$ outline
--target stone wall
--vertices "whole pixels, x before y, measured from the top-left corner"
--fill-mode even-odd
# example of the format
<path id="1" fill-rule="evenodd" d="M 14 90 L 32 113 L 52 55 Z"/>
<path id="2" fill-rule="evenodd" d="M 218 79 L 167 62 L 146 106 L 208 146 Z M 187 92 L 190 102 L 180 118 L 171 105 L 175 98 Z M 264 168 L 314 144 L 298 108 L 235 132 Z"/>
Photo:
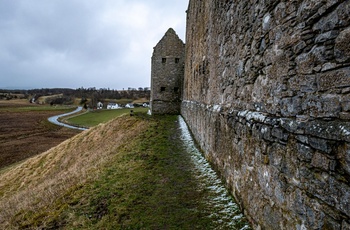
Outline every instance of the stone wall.
<path id="1" fill-rule="evenodd" d="M 350 1 L 326 0 L 270 1 L 272 0 L 228 1 L 220 0 L 206 1 L 190 0 L 187 16 L 186 56 L 183 101 L 181 107 L 181 112 L 206 156 L 215 165 L 255 229 L 350 229 L 350 47 Z"/>
<path id="2" fill-rule="evenodd" d="M 154 48 L 152 59 L 151 78 L 151 98 L 150 105 L 152 114 L 180 114 L 180 103 L 183 82 L 184 70 L 184 59 L 185 46 L 184 44 L 172 28 L 170 28 L 165 34 L 164 36 Z"/>

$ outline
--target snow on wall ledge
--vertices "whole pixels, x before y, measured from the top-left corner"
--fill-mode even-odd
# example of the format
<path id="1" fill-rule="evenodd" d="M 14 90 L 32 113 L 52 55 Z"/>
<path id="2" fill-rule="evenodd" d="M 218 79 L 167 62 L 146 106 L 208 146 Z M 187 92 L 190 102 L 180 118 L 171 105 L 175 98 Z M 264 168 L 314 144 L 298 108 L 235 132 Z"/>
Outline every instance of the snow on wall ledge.
<path id="1" fill-rule="evenodd" d="M 308 0 L 294 1 L 218 1 L 200 1 L 190 0 L 187 16 L 186 53 L 184 86 L 181 113 L 208 159 L 213 163 L 240 204 L 256 229 L 350 229 L 350 47 L 350 1 L 331 0 L 319 1 Z"/>

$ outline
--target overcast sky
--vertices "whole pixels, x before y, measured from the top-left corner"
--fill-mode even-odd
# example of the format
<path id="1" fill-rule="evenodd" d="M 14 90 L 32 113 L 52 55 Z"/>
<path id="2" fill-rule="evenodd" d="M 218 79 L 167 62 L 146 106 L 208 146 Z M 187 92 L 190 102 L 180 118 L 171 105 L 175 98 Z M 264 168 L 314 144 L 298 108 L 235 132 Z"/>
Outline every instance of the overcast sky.
<path id="1" fill-rule="evenodd" d="M 59 87 L 70 88 L 89 87 L 119 89 L 131 87 L 150 87 L 150 77 L 151 59 L 153 48 L 169 28 L 173 28 L 184 42 L 185 36 L 186 12 L 189 0 L 0 0 L 0 88 L 54 88 Z"/>

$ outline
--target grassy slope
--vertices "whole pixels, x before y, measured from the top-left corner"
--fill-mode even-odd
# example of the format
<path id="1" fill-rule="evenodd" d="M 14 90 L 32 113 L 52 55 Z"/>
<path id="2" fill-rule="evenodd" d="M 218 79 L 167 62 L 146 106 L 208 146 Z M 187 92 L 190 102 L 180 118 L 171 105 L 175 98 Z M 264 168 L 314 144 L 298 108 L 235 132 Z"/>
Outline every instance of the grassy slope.
<path id="1" fill-rule="evenodd" d="M 46 102 L 49 100 L 50 100 L 58 98 L 63 97 L 63 92 L 62 94 L 58 94 L 46 96 L 42 96 L 37 99 L 37 100 L 39 103 L 40 104 L 48 103 Z"/>
<path id="2" fill-rule="evenodd" d="M 89 181 L 95 180 L 103 169 L 102 165 L 109 161 L 112 156 L 116 154 L 116 147 L 122 145 L 138 133 L 143 131 L 147 126 L 146 122 L 140 120 L 123 117 L 110 122 L 110 125 L 101 125 L 79 134 L 44 153 L 13 167 L 7 169 L 0 174 L 0 229 L 5 229 L 9 226 L 16 227 L 38 225 L 45 225 L 50 222 L 50 218 L 55 218 L 56 209 L 62 209 L 66 204 L 60 203 L 57 201 L 64 196 L 67 192 L 73 190 Z M 58 202 L 56 208 L 51 205 Z"/>
<path id="3" fill-rule="evenodd" d="M 206 190 L 196 189 L 197 185 L 190 171 L 192 166 L 187 155 L 181 153 L 181 146 L 173 135 L 177 129 L 175 116 L 152 117 L 134 116 L 136 117 L 122 116 L 109 122 L 90 129 L 68 140 L 56 147 L 19 165 L 0 173 L 0 229 L 7 229 L 12 228 L 19 229 L 55 228 L 72 229 L 213 229 L 222 225 L 215 226 L 208 207 L 203 207 L 200 201 L 205 194 Z M 237 230 L 245 223 L 237 223 Z"/>

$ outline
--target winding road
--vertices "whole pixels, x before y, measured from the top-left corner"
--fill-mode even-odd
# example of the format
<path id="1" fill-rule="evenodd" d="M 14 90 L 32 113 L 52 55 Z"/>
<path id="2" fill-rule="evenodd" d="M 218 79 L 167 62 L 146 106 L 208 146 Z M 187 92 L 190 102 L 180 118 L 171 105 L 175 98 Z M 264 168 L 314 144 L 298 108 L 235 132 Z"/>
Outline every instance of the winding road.
<path id="1" fill-rule="evenodd" d="M 71 112 L 63 114 L 58 115 L 51 117 L 48 118 L 48 121 L 54 124 L 62 126 L 73 129 L 83 130 L 87 130 L 87 128 L 78 127 L 66 124 L 59 121 L 57 120 L 61 117 L 69 115 L 80 112 L 82 109 L 82 107 L 77 107 L 77 109 Z"/>

